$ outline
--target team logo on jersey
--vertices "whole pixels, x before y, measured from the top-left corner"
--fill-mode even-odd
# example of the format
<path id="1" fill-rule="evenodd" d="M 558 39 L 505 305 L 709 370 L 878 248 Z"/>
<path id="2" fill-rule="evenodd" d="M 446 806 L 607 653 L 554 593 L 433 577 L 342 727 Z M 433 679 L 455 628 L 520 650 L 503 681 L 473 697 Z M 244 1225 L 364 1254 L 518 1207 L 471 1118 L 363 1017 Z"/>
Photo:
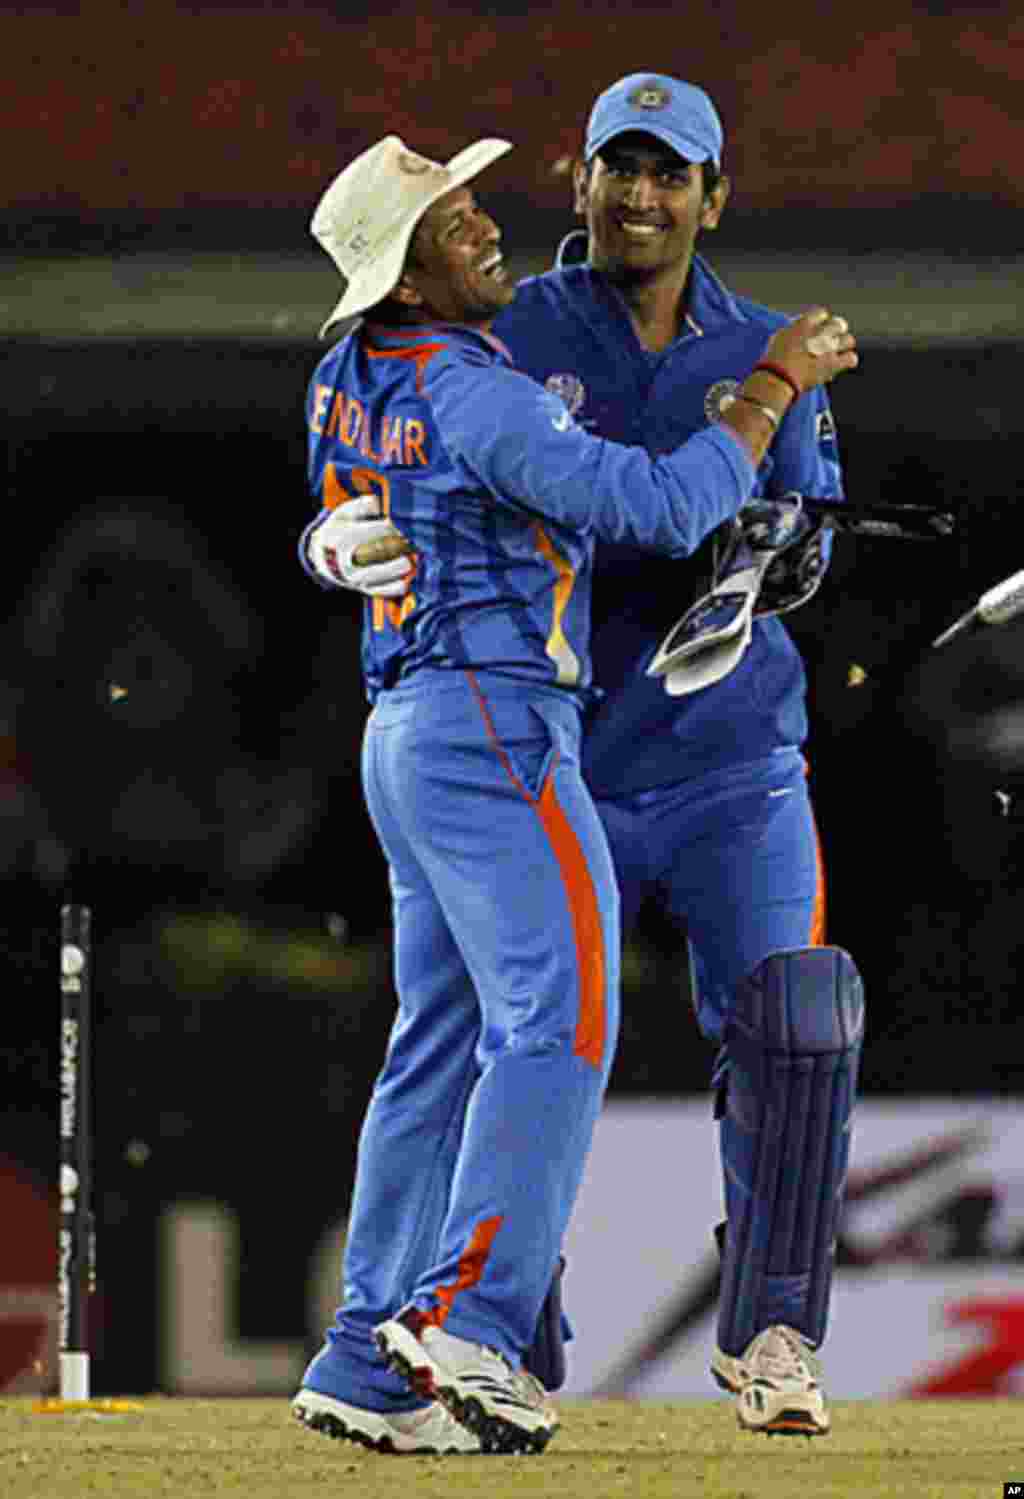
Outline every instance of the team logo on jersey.
<path id="1" fill-rule="evenodd" d="M 661 85 L 651 82 L 640 86 L 629 96 L 628 101 L 634 107 L 646 110 L 660 110 L 667 106 L 670 98 L 669 91 Z"/>
<path id="2" fill-rule="evenodd" d="M 714 382 L 706 392 L 704 400 L 704 412 L 706 420 L 710 423 L 717 421 L 734 401 L 740 382 L 730 377 Z"/>
<path id="3" fill-rule="evenodd" d="M 823 410 L 816 415 L 816 436 L 819 443 L 835 443 L 837 435 L 836 425 L 830 410 Z"/>
<path id="4" fill-rule="evenodd" d="M 586 391 L 582 381 L 573 373 L 556 373 L 549 376 L 545 382 L 545 389 L 562 400 L 570 417 L 575 417 L 585 402 Z"/>
<path id="5" fill-rule="evenodd" d="M 403 151 L 397 156 L 397 163 L 399 170 L 411 175 L 420 175 L 431 170 L 433 163 L 427 159 L 413 152 Z"/>

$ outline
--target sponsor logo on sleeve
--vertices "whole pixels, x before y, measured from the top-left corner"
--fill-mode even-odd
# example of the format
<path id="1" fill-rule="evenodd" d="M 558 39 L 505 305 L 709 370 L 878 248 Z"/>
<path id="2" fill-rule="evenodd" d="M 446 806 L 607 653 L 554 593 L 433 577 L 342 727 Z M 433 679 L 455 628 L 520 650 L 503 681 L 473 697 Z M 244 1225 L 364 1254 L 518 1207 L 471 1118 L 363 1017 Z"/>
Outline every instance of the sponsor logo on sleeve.
<path id="1" fill-rule="evenodd" d="M 570 417 L 574 418 L 583 406 L 586 398 L 586 391 L 582 381 L 574 373 L 554 373 L 545 380 L 545 389 L 562 401 Z"/>
<path id="2" fill-rule="evenodd" d="M 835 422 L 830 410 L 823 410 L 816 415 L 816 438 L 819 443 L 835 443 L 837 434 Z"/>

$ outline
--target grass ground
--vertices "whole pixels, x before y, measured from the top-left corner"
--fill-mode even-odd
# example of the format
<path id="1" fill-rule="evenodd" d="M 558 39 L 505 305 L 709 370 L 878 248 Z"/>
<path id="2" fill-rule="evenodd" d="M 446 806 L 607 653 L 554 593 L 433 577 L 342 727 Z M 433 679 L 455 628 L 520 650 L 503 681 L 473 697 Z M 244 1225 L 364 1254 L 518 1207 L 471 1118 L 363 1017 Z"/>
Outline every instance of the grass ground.
<path id="1" fill-rule="evenodd" d="M 0 1494 L 5 1499 L 90 1499 L 94 1496 L 165 1496 L 182 1499 L 231 1494 L 253 1499 L 320 1499 L 341 1494 L 370 1499 L 436 1499 L 455 1493 L 462 1499 L 631 1499 L 908 1499 L 1001 1499 L 1006 1481 L 1024 1481 L 1024 1403 L 1014 1401 L 850 1402 L 833 1405 L 833 1432 L 820 1439 L 752 1437 L 736 1429 L 728 1402 L 563 1402 L 563 1426 L 543 1457 L 384 1457 L 299 1427 L 284 1400 L 190 1400 L 150 1396 L 130 1412 L 36 1414 L 31 1399 L 0 1399 Z"/>

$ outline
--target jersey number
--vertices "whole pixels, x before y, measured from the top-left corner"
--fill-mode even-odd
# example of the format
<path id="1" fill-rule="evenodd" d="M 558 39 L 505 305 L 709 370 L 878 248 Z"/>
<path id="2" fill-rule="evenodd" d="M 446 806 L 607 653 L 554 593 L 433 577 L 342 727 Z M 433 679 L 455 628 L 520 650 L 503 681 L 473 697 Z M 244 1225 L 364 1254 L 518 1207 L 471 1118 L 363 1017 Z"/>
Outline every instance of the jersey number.
<path id="1" fill-rule="evenodd" d="M 374 496 L 378 501 L 381 515 L 386 518 L 390 513 L 390 483 L 386 476 L 369 467 L 358 467 L 351 470 L 351 480 L 357 494 Z M 400 601 L 372 598 L 372 624 L 375 631 L 382 631 L 387 620 L 396 630 L 416 606 L 415 596 L 410 591 Z M 344 488 L 334 463 L 328 462 L 324 468 L 323 502 L 326 509 L 331 510 L 355 497 Z"/>

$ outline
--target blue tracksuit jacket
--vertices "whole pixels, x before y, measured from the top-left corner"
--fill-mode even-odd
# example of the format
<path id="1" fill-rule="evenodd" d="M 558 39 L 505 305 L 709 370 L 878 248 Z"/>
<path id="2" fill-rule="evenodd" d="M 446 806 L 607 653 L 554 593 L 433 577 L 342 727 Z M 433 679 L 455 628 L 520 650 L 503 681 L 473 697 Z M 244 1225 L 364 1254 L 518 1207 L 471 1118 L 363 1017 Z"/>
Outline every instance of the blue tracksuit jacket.
<path id="1" fill-rule="evenodd" d="M 678 579 L 678 601 L 666 616 L 663 588 L 651 589 L 653 560 L 628 544 L 600 545 L 595 562 L 594 679 L 604 695 L 588 722 L 583 761 L 587 781 L 596 796 L 612 796 L 669 785 L 738 763 L 755 761 L 781 747 L 800 745 L 806 736 L 805 679 L 800 658 L 781 620 L 756 622 L 753 641 L 737 670 L 712 688 L 681 698 L 669 698 L 660 681 L 643 675 L 663 635 L 701 588 L 691 564 L 660 563 Z M 639 343 L 623 299 L 604 277 L 582 263 L 524 280 L 514 303 L 500 314 L 492 329 L 509 348 L 518 368 L 564 398 L 580 428 L 616 441 L 640 445 L 653 456 L 666 452 L 715 420 L 721 399 L 748 374 L 774 330 L 786 320 L 779 314 L 729 292 L 700 257 L 695 257 L 688 299 L 689 312 L 678 339 L 664 353 L 650 353 Z M 777 496 L 793 491 L 824 498 L 842 495 L 835 426 L 824 390 L 818 388 L 793 404 L 758 471 L 754 494 Z"/>
<path id="2" fill-rule="evenodd" d="M 475 666 L 590 696 L 589 597 L 595 538 L 629 545 L 634 555 L 656 549 L 674 556 L 692 552 L 708 532 L 738 509 L 750 493 L 754 472 L 745 446 L 722 426 L 707 427 L 685 452 L 651 458 L 642 446 L 622 447 L 592 435 L 572 419 L 563 401 L 517 372 L 500 341 L 458 326 L 433 326 L 399 330 L 363 326 L 335 345 L 317 367 L 310 385 L 307 406 L 310 487 L 326 511 L 354 493 L 371 493 L 418 550 L 417 574 L 402 605 L 368 602 L 362 658 L 370 697 L 424 665 L 444 669 Z"/>

